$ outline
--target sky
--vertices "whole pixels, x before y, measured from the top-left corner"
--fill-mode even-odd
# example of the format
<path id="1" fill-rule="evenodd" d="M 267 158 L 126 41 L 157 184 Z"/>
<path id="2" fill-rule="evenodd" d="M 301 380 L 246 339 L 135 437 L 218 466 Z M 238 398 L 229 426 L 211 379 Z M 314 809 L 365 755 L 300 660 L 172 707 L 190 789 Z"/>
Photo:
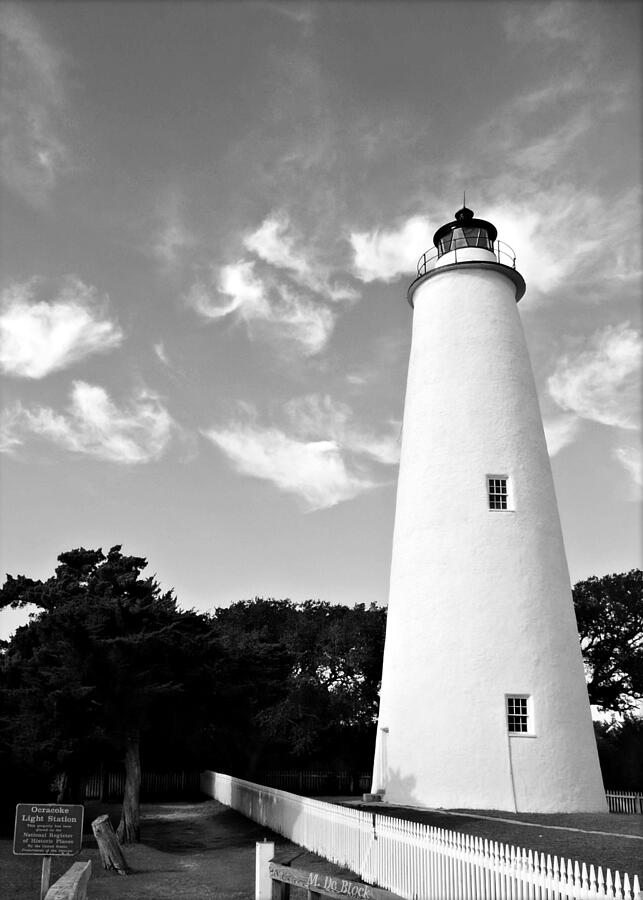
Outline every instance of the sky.
<path id="1" fill-rule="evenodd" d="M 352 603 L 386 603 L 403 405 L 412 320 L 405 294 L 419 257 L 432 246 L 432 235 L 465 200 L 514 250 L 528 290 L 519 307 L 529 347 L 550 452 L 572 582 L 640 566 L 641 426 L 641 5 L 634 2 L 209 2 L 58 2 L 0 4 L 3 128 L 0 149 L 0 369 L 2 373 L 0 571 L 43 579 L 53 573 L 59 553 L 81 546 L 145 556 L 164 590 L 174 589 L 181 607 L 207 610 L 256 596 Z M 4 635 L 24 619 L 24 611 L 2 613 Z"/>

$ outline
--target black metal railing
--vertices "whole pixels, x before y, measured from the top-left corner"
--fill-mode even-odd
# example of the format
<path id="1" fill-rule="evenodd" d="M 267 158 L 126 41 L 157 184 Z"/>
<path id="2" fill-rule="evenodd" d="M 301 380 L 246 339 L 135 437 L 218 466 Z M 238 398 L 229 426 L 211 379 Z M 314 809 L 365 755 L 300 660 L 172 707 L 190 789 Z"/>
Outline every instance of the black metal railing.
<path id="1" fill-rule="evenodd" d="M 514 250 L 507 244 L 501 240 L 496 240 L 491 248 L 485 248 L 473 246 L 469 244 L 463 239 L 455 239 L 451 244 L 449 252 L 454 252 L 454 263 L 458 263 L 458 249 L 465 250 L 486 249 L 493 253 L 496 259 L 499 264 L 508 266 L 514 269 L 516 268 L 516 258 Z M 422 276 L 433 269 L 438 259 L 447 254 L 439 251 L 436 247 L 431 250 L 425 252 L 420 258 L 418 262 L 417 269 L 418 277 Z M 461 261 L 467 261 L 466 258 Z"/>

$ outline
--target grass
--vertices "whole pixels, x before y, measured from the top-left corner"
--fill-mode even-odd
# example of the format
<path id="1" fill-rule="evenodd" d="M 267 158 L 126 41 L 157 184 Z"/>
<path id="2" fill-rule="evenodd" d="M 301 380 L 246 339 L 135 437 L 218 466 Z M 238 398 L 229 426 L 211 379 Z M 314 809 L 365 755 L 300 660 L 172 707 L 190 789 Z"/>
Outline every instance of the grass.
<path id="1" fill-rule="evenodd" d="M 633 876 L 637 875 L 643 885 L 643 815 L 600 814 L 557 814 L 549 815 L 512 813 L 478 810 L 430 811 L 379 804 L 364 804 L 350 800 L 341 802 L 368 811 L 477 836 L 483 838 L 597 866 Z"/>

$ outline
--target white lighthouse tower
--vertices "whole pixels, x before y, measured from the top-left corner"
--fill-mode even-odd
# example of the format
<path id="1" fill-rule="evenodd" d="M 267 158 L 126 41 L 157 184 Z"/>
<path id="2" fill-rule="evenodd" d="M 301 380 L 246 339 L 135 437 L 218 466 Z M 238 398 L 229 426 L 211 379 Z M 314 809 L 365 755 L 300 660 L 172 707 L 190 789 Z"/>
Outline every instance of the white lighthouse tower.
<path id="1" fill-rule="evenodd" d="M 513 258 L 502 251 L 495 227 L 464 207 L 434 235 L 435 252 L 423 256 L 407 296 L 413 309 L 413 329 L 404 415 L 380 708 L 372 790 L 387 802 L 428 807 L 492 809 L 541 812 L 607 811 L 597 755 L 554 488 L 535 386 L 517 306 L 526 289 Z"/>

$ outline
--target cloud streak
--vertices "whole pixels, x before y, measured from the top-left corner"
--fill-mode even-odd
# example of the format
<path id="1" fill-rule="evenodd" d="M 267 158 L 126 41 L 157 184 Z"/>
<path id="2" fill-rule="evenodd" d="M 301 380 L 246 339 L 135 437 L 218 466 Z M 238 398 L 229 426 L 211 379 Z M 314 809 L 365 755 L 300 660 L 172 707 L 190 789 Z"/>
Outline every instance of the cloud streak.
<path id="1" fill-rule="evenodd" d="M 640 441 L 635 444 L 622 444 L 614 448 L 612 455 L 615 460 L 620 464 L 629 476 L 635 489 L 632 494 L 631 500 L 639 500 L 641 493 L 641 488 L 643 485 L 643 457 L 641 450 Z"/>
<path id="2" fill-rule="evenodd" d="M 582 417 L 605 425 L 634 430 L 640 427 L 641 395 L 641 360 L 642 348 L 641 335 L 626 322 L 616 326 L 610 326 L 595 333 L 588 349 L 567 355 L 560 359 L 553 374 L 548 378 L 547 387 L 550 395 L 561 408 Z"/>
<path id="3" fill-rule="evenodd" d="M 329 508 L 383 484 L 372 468 L 373 462 L 392 466 L 398 460 L 397 427 L 392 426 L 380 435 L 361 430 L 354 424 L 352 410 L 346 404 L 334 402 L 329 396 L 309 395 L 290 401 L 284 408 L 287 427 L 263 426 L 257 423 L 255 410 L 245 406 L 243 416 L 224 425 L 205 430 L 203 435 L 223 452 L 236 470 L 241 474 L 269 481 L 281 491 L 295 496 L 307 511 Z"/>
<path id="4" fill-rule="evenodd" d="M 336 444 L 332 441 L 302 441 L 292 438 L 277 428 L 262 428 L 248 424 L 236 423 L 226 428 L 209 430 L 203 433 L 216 446 L 223 451 L 238 472 L 256 478 L 269 481 L 282 491 L 296 495 L 307 509 L 316 510 L 333 506 L 373 487 L 374 482 L 349 473 Z"/>
<path id="5" fill-rule="evenodd" d="M 241 260 L 236 263 L 224 266 L 219 270 L 216 284 L 195 283 L 186 296 L 186 302 L 205 318 L 219 319 L 232 315 L 246 324 L 250 337 L 294 344 L 306 355 L 315 355 L 324 348 L 332 333 L 336 316 L 331 309 L 313 301 L 287 285 L 257 274 L 254 261 Z"/>
<path id="6" fill-rule="evenodd" d="M 169 442 L 175 425 L 158 395 L 150 391 L 140 390 L 120 409 L 103 388 L 77 380 L 73 385 L 69 406 L 63 414 L 48 407 L 25 408 L 18 404 L 10 410 L 4 422 L 3 434 L 5 450 L 13 450 L 29 436 L 38 436 L 72 452 L 119 464 L 132 465 L 150 462 L 160 458 Z"/>
<path id="7" fill-rule="evenodd" d="M 185 257 L 186 252 L 195 246 L 196 242 L 195 237 L 185 224 L 182 199 L 178 191 L 171 190 L 163 202 L 159 205 L 157 215 L 160 225 L 157 229 L 151 251 L 153 255 L 165 269 L 176 269 Z"/>
<path id="8" fill-rule="evenodd" d="M 417 262 L 422 253 L 431 247 L 433 231 L 426 218 L 417 216 L 410 218 L 395 230 L 385 230 L 379 229 L 369 232 L 354 232 L 349 236 L 354 255 L 353 266 L 356 277 L 367 284 L 374 281 L 390 282 L 402 275 L 413 274 L 416 270 Z"/>
<path id="9" fill-rule="evenodd" d="M 334 441 L 346 453 L 365 456 L 376 462 L 387 465 L 397 464 L 399 460 L 399 440 L 400 422 L 391 422 L 387 429 L 379 433 L 359 427 L 356 423 L 353 411 L 348 404 L 336 401 L 328 395 L 310 394 L 292 400 L 284 406 L 284 412 L 294 433 L 301 439 L 321 439 Z"/>
<path id="10" fill-rule="evenodd" d="M 40 379 L 56 371 L 66 368 L 92 354 L 108 352 L 121 344 L 124 336 L 117 323 L 108 317 L 108 299 L 100 299 L 95 288 L 85 284 L 75 276 L 68 276 L 59 291 L 52 300 L 37 300 L 37 294 L 44 291 L 45 286 L 42 280 L 35 278 L 23 283 L 16 283 L 4 290 L 0 296 L 0 368 L 8 375 L 33 379 Z"/>
<path id="11" fill-rule="evenodd" d="M 552 458 L 567 446 L 572 444 L 578 436 L 581 428 L 581 421 L 574 413 L 557 416 L 542 420 L 545 433 L 549 455 Z"/>
<path id="12" fill-rule="evenodd" d="M 360 294 L 349 286 L 331 281 L 328 267 L 321 263 L 310 249 L 304 249 L 301 235 L 295 231 L 287 215 L 281 211 L 271 214 L 255 231 L 243 236 L 244 246 L 265 262 L 291 277 L 296 283 L 318 294 L 323 299 L 335 302 L 339 301 L 356 300 Z"/>
<path id="13" fill-rule="evenodd" d="M 3 133 L 0 142 L 0 177 L 9 188 L 21 194 L 34 205 L 42 205 L 62 174 L 70 168 L 70 152 L 63 136 L 68 118 L 67 102 L 63 86 L 63 57 L 46 39 L 36 19 L 26 6 L 9 3 L 0 7 L 0 33 L 3 70 L 1 99 L 4 112 Z"/>

